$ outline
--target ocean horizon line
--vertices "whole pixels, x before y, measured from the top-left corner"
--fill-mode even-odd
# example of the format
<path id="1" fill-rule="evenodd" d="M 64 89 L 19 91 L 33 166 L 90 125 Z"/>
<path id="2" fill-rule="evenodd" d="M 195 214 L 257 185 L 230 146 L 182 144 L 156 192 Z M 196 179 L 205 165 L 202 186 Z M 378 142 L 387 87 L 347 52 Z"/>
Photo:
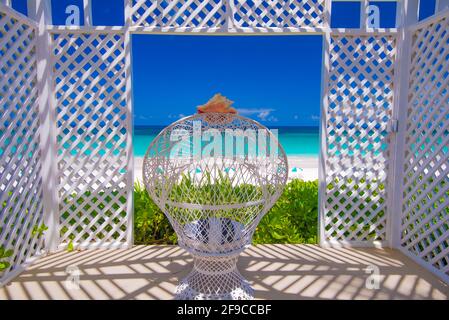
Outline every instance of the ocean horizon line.
<path id="1" fill-rule="evenodd" d="M 272 127 L 268 126 L 268 129 L 278 129 L 278 137 L 284 150 L 288 156 L 313 157 L 317 157 L 319 152 L 319 127 L 313 126 L 278 126 Z M 135 125 L 133 134 L 134 136 L 134 156 L 144 156 L 148 147 L 152 141 L 165 127 L 164 125 Z"/>
<path id="2" fill-rule="evenodd" d="M 263 125 L 266 126 L 268 128 L 310 128 L 319 129 L 320 126 L 318 125 L 281 125 L 277 126 L 271 125 Z M 149 124 L 134 124 L 134 127 L 157 127 L 164 128 L 170 125 L 171 123 L 167 124 L 153 124 L 155 125 Z"/>

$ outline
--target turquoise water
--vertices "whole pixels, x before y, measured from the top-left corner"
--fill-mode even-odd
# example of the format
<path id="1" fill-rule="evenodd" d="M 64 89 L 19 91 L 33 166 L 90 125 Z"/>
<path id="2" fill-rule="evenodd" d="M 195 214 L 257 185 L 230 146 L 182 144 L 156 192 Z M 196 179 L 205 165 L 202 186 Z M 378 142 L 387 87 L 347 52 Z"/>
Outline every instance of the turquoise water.
<path id="1" fill-rule="evenodd" d="M 314 157 L 318 156 L 319 150 L 319 127 L 277 127 L 271 129 L 278 129 L 279 139 L 287 155 L 296 156 L 307 156 Z M 147 149 L 151 142 L 164 127 L 160 126 L 135 126 L 134 131 L 134 155 L 138 157 L 140 156 L 144 156 Z"/>

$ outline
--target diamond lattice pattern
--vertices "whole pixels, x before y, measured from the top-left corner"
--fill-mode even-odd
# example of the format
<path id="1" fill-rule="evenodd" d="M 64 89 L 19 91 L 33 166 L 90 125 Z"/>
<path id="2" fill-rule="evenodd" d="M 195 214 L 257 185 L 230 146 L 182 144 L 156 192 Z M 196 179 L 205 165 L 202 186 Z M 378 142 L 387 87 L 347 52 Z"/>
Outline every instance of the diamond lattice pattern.
<path id="1" fill-rule="evenodd" d="M 100 244 L 115 245 L 126 240 L 126 233 L 128 217 L 126 206 L 128 193 L 133 181 L 127 181 L 127 139 L 130 118 L 127 110 L 125 88 L 126 80 L 125 69 L 124 34 L 109 33 L 99 34 L 53 34 L 53 50 L 55 87 L 57 103 L 58 151 L 58 163 L 60 175 L 59 187 L 60 205 L 61 242 L 93 246 Z"/>
<path id="2" fill-rule="evenodd" d="M 132 24 L 136 26 L 151 27 L 196 28 L 215 28 L 219 29 L 223 27 L 236 28 L 246 27 L 277 28 L 300 27 L 322 27 L 324 23 L 324 0 L 309 0 L 305 1 L 291 0 L 284 1 L 270 0 L 255 0 L 251 1 L 233 0 L 178 0 L 170 1 L 134 0 L 131 12 Z"/>
<path id="3" fill-rule="evenodd" d="M 39 110 L 38 106 L 36 48 L 36 29 L 0 12 L 0 162 L 0 244 L 6 250 L 13 250 L 14 254 L 7 261 L 12 265 L 3 272 L 3 277 L 5 277 L 28 259 L 39 253 L 43 248 L 43 236 L 32 232 L 44 222 L 40 154 Z"/>
<path id="4" fill-rule="evenodd" d="M 413 36 L 411 69 L 410 73 L 409 100 L 407 116 L 406 141 L 404 171 L 404 194 L 402 216 L 402 246 L 411 253 L 426 261 L 439 271 L 449 275 L 449 143 L 449 16 L 417 30 Z"/>
<path id="5" fill-rule="evenodd" d="M 327 143 L 326 181 L 324 217 L 324 235 L 326 241 L 352 242 L 354 243 L 380 241 L 386 240 L 387 223 L 386 218 L 387 204 L 386 197 L 387 175 L 389 164 L 389 125 L 392 113 L 393 101 L 393 89 L 394 61 L 396 53 L 394 36 L 344 36 L 334 35 L 330 41 L 330 61 L 329 84 L 327 89 L 328 101 L 325 135 Z"/>
<path id="6" fill-rule="evenodd" d="M 225 5 L 223 0 L 176 0 L 170 1 L 134 0 L 132 10 L 132 21 L 133 25 L 149 27 L 188 27 L 207 28 L 220 27 L 225 24 Z"/>
<path id="7" fill-rule="evenodd" d="M 293 1 L 291 0 L 282 1 L 274 0 L 254 0 L 250 1 L 230 0 L 233 16 L 233 22 L 236 27 L 276 27 L 280 28 L 295 27 L 322 27 L 324 22 L 324 0 Z"/>

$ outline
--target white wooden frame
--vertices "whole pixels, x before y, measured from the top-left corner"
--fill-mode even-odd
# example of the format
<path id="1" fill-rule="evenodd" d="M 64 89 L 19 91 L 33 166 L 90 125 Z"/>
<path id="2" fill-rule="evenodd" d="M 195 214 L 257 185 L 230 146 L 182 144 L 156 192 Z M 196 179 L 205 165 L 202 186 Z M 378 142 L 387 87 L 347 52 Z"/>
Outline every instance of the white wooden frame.
<path id="1" fill-rule="evenodd" d="M 403 194 L 400 215 L 402 222 L 399 226 L 399 236 L 397 248 L 404 254 L 445 281 L 449 284 L 449 250 L 447 246 L 447 232 L 440 234 L 439 228 L 444 228 L 448 218 L 438 214 L 449 208 L 449 199 L 447 195 L 447 188 L 437 191 L 442 196 L 437 199 L 431 197 L 435 197 L 434 187 L 443 181 L 447 181 L 449 176 L 449 169 L 447 165 L 449 155 L 441 155 L 441 151 L 433 152 L 431 156 L 425 157 L 421 154 L 412 157 L 409 149 L 407 155 L 405 147 L 410 147 L 412 143 L 419 143 L 414 140 L 407 142 L 405 138 L 401 142 L 406 145 L 400 152 L 408 157 L 399 159 L 404 166 L 402 170 L 406 171 L 405 164 L 414 157 L 415 169 L 412 177 L 423 176 L 423 180 L 434 179 L 429 187 L 424 188 L 418 193 L 418 188 L 414 187 L 415 192 L 407 193 L 406 187 L 412 185 L 409 181 L 405 182 L 406 172 L 402 172 L 404 180 L 401 185 Z M 432 109 L 425 113 L 425 117 L 429 116 L 430 122 L 421 116 L 415 121 L 408 115 L 404 123 L 403 131 L 409 131 L 422 121 L 426 125 L 434 125 L 432 119 L 437 118 L 444 122 L 449 114 L 448 106 L 443 103 L 448 96 L 447 91 L 449 79 L 444 80 L 440 86 L 436 86 L 431 80 L 434 76 L 441 80 L 437 74 L 442 74 L 449 64 L 443 59 L 449 52 L 447 42 L 441 41 L 442 45 L 434 49 L 439 56 L 431 62 L 431 76 L 416 75 L 418 79 L 425 81 L 420 87 L 418 92 L 410 91 L 404 101 L 404 114 L 411 114 L 417 108 L 414 104 L 417 96 L 423 106 L 421 95 L 425 93 L 430 98 L 437 89 L 439 99 L 426 98 L 438 105 L 432 105 Z M 407 31 L 412 51 L 419 47 L 421 42 L 427 46 L 427 38 L 418 36 L 428 34 L 432 36 L 436 33 L 429 33 L 429 30 L 434 31 L 435 27 L 442 23 L 447 25 L 449 20 L 449 6 L 442 6 L 443 2 L 437 3 L 436 14 L 418 23 L 407 26 Z M 425 69 L 422 63 L 426 64 L 428 54 L 421 49 L 414 51 L 414 59 L 408 58 L 408 71 Z M 443 142 L 443 148 L 447 145 L 448 141 L 447 137 L 439 136 L 433 136 L 430 133 L 432 146 L 426 144 L 425 150 L 430 150 L 440 138 Z M 417 78 L 403 79 L 412 91 L 412 84 Z M 406 200 L 414 196 L 414 208 L 410 208 Z M 408 224 L 407 217 L 412 211 L 416 211 L 410 218 L 413 222 Z M 422 245 L 421 240 L 433 239 L 431 243 Z M 413 66 L 413 62 L 418 59 L 425 61 Z M 429 203 L 424 206 L 421 199 L 428 199 Z M 418 35 L 417 42 L 410 40 Z M 446 39 L 448 30 L 443 28 Z M 413 227 L 412 233 L 409 228 L 412 223 Z M 442 148 L 437 144 L 436 151 Z M 435 128 L 430 126 L 428 132 Z M 433 167 L 428 170 L 429 164 Z M 421 217 L 426 213 L 426 218 Z M 433 259 L 428 257 L 434 255 Z"/>
<path id="2" fill-rule="evenodd" d="M 56 103 L 53 81 L 53 73 L 47 59 L 50 55 L 49 48 L 53 45 L 50 34 L 90 34 L 97 35 L 107 33 L 123 34 L 126 75 L 126 112 L 129 120 L 126 124 L 127 131 L 126 144 L 127 157 L 126 162 L 128 181 L 134 181 L 134 168 L 132 140 L 132 53 L 131 38 L 132 34 L 168 34 L 227 35 L 323 35 L 322 101 L 321 106 L 319 174 L 320 187 L 319 232 L 320 244 L 324 246 L 375 246 L 397 248 L 416 261 L 445 280 L 449 281 L 447 274 L 443 274 L 401 247 L 400 242 L 400 215 L 402 211 L 402 203 L 396 199 L 402 199 L 403 189 L 402 169 L 404 158 L 405 125 L 409 78 L 408 72 L 411 53 L 411 33 L 416 29 L 430 24 L 448 13 L 449 0 L 437 0 L 435 11 L 440 13 L 418 23 L 419 0 L 383 0 L 398 3 L 396 28 L 388 29 L 370 29 L 366 27 L 366 9 L 370 0 L 355 0 L 361 3 L 360 17 L 362 25 L 357 29 L 332 29 L 330 23 L 332 2 L 341 2 L 347 0 L 320 0 L 324 8 L 322 12 L 322 23 L 309 25 L 292 25 L 288 23 L 266 27 L 263 23 L 246 26 L 236 22 L 233 13 L 237 9 L 233 0 L 223 0 L 225 15 L 223 24 L 217 27 L 192 24 L 164 25 L 159 22 L 151 24 L 136 24 L 133 19 L 133 0 L 125 0 L 125 26 L 93 26 L 91 0 L 83 0 L 85 26 L 68 27 L 51 25 L 51 17 L 50 0 L 29 0 L 29 14 L 35 21 L 11 10 L 11 0 L 0 0 L 0 10 L 33 26 L 40 31 L 37 49 L 39 61 L 38 72 L 38 82 L 41 129 L 41 142 L 43 170 L 45 219 L 48 230 L 45 241 L 47 251 L 51 252 L 62 248 L 59 237 L 59 202 L 57 188 L 59 172 L 55 162 L 50 160 L 57 158 L 56 121 Z M 350 36 L 387 36 L 396 37 L 397 51 L 394 84 L 394 100 L 390 126 L 395 128 L 390 146 L 390 155 L 391 163 L 388 173 L 392 178 L 387 187 L 389 196 L 387 200 L 387 227 L 385 241 L 371 243 L 366 241 L 330 241 L 325 238 L 324 211 L 323 204 L 326 199 L 325 193 L 326 185 L 327 142 L 324 134 L 327 124 L 326 113 L 329 107 L 326 85 L 329 81 L 331 37 L 339 35 Z M 127 192 L 127 226 L 133 226 L 133 192 Z M 133 244 L 132 227 L 127 228 L 126 243 L 107 247 L 129 247 Z M 187 8 L 188 4 L 197 0 L 175 0 L 183 2 L 183 9 Z M 80 246 L 88 248 L 104 247 L 102 244 Z M 10 279 L 20 271 L 8 275 L 6 279 Z M 282 14 L 282 7 L 277 13 Z"/>
<path id="3" fill-rule="evenodd" d="M 2 75 L 0 82 L 3 89 L 0 96 L 2 108 L 11 104 L 20 107 L 11 108 L 9 112 L 3 112 L 0 116 L 0 124 L 2 132 L 0 139 L 3 154 L 11 152 L 13 144 L 19 145 L 18 138 L 22 140 L 15 152 L 7 157 L 0 157 L 0 170 L 2 177 L 0 184 L 0 201 L 7 205 L 1 207 L 0 212 L 2 219 L 2 232 L 0 236 L 0 244 L 5 246 L 5 250 L 13 249 L 14 253 L 11 258 L 11 265 L 0 277 L 0 286 L 6 284 L 41 256 L 45 254 L 43 238 L 39 240 L 32 232 L 34 228 L 46 220 L 44 198 L 45 180 L 42 174 L 42 161 L 39 150 L 42 144 L 43 134 L 39 131 L 41 127 L 42 113 L 38 83 L 40 72 L 38 62 L 38 24 L 34 21 L 10 8 L 10 1 L 0 3 L 1 21 L 2 44 L 5 48 L 0 59 L 2 63 L 8 63 L 8 76 Z M 16 134 L 12 132 L 17 121 L 24 121 L 31 133 L 30 142 L 24 134 L 15 128 Z M 32 152 L 31 157 L 26 156 L 25 145 L 29 147 L 28 152 Z M 7 24 L 11 36 L 4 32 Z M 37 149 L 32 145 L 37 144 Z M 20 152 L 22 156 L 16 156 Z"/>
<path id="4" fill-rule="evenodd" d="M 394 157 L 393 161 L 394 165 L 391 172 L 393 180 L 390 186 L 389 191 L 392 196 L 390 199 L 390 205 L 392 209 L 390 212 L 390 226 L 389 235 L 390 247 L 397 249 L 400 245 L 400 217 L 400 213 L 402 209 L 402 205 L 400 201 L 395 201 L 395 199 L 402 199 L 403 186 L 402 181 L 402 174 L 405 134 L 406 110 L 403 106 L 407 104 L 408 94 L 409 76 L 409 72 L 398 72 L 409 69 L 411 53 L 411 36 L 408 27 L 417 22 L 419 13 L 419 0 L 406 0 L 397 12 L 397 17 L 399 24 L 403 26 L 398 35 L 398 56 L 397 71 L 396 86 L 394 119 L 397 121 L 398 128 L 394 142 Z"/>
<path id="5" fill-rule="evenodd" d="M 52 64 L 55 77 L 54 83 L 56 96 L 60 105 L 57 121 L 60 126 L 57 131 L 61 141 L 58 146 L 59 177 L 61 237 L 59 248 L 64 249 L 72 241 L 74 248 L 119 248 L 132 246 L 132 196 L 133 180 L 132 141 L 132 112 L 129 93 L 130 71 L 127 67 L 126 59 L 130 57 L 130 52 L 126 48 L 125 34 L 123 30 L 99 30 L 95 32 L 79 32 L 75 33 L 70 30 L 57 29 L 50 31 L 53 38 Z M 74 201 L 87 205 L 89 209 L 80 209 L 72 205 Z M 84 69 L 82 76 L 73 71 L 72 64 Z M 99 141 L 98 146 L 90 150 L 85 139 L 93 144 Z M 83 147 L 73 146 L 73 139 L 82 141 Z M 89 96 L 87 99 L 79 92 L 80 88 Z M 67 56 L 67 51 L 73 51 L 72 56 Z M 84 132 L 77 135 L 77 129 Z M 65 76 L 71 81 L 63 81 Z M 81 226 L 85 223 L 87 231 Z M 124 148 L 127 156 L 122 155 Z M 80 210 L 86 211 L 82 216 Z M 127 198 L 123 204 L 122 198 Z M 121 147 L 125 142 L 126 148 Z M 126 170 L 125 175 L 120 172 Z M 126 211 L 126 216 L 121 215 Z"/>
<path id="6" fill-rule="evenodd" d="M 327 128 L 331 120 L 327 118 L 327 113 L 329 109 L 329 94 L 327 86 L 329 82 L 332 61 L 330 59 L 332 37 L 339 36 L 355 36 L 361 38 L 368 36 L 386 36 L 397 37 L 399 32 L 397 28 L 391 29 L 372 29 L 366 27 L 366 9 L 369 3 L 367 0 L 361 0 L 360 13 L 360 20 L 361 24 L 359 29 L 333 29 L 326 25 L 329 29 L 323 38 L 323 54 L 322 95 L 320 141 L 321 148 L 319 164 L 319 179 L 320 183 L 319 194 L 319 233 L 320 245 L 324 246 L 367 247 L 375 246 L 376 247 L 384 247 L 389 245 L 391 235 L 389 229 L 391 222 L 391 206 L 392 204 L 391 197 L 387 197 L 386 209 L 388 210 L 386 220 L 386 232 L 384 241 L 349 240 L 335 239 L 329 238 L 326 231 L 326 202 L 330 199 L 326 196 L 328 184 L 326 180 L 329 175 L 327 166 L 328 162 L 328 141 L 329 137 L 326 136 Z M 390 143 L 390 158 L 394 158 L 395 150 L 394 143 Z M 326 9 L 331 15 L 331 5 L 329 0 Z M 334 227 L 341 227 L 341 222 L 338 222 Z M 392 105 L 393 112 L 398 108 Z M 391 165 L 388 173 L 391 173 Z M 396 75 L 398 69 L 395 69 Z M 391 183 L 385 187 L 388 188 Z"/>

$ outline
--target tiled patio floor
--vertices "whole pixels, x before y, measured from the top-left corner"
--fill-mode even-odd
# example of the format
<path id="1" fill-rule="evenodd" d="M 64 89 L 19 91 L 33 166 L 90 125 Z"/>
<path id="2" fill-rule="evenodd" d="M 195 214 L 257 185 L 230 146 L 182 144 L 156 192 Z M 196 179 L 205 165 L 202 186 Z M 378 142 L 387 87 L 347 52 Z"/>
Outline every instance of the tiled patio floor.
<path id="1" fill-rule="evenodd" d="M 256 299 L 449 299 L 449 287 L 425 270 L 398 252 L 392 250 L 370 249 L 326 249 L 311 245 L 262 245 L 249 248 L 243 254 L 239 262 L 239 270 L 254 286 Z M 0 289 L 0 299 L 171 299 L 177 282 L 190 271 L 192 260 L 186 252 L 175 246 L 137 246 L 132 249 L 124 250 L 105 250 L 74 252 L 60 252 L 41 259 L 7 286 Z M 369 274 L 366 268 L 371 265 L 378 266 L 380 273 L 380 289 L 369 289 L 366 285 Z M 68 271 L 77 269 L 73 267 L 79 268 L 80 288 L 71 288 L 67 281 Z"/>

